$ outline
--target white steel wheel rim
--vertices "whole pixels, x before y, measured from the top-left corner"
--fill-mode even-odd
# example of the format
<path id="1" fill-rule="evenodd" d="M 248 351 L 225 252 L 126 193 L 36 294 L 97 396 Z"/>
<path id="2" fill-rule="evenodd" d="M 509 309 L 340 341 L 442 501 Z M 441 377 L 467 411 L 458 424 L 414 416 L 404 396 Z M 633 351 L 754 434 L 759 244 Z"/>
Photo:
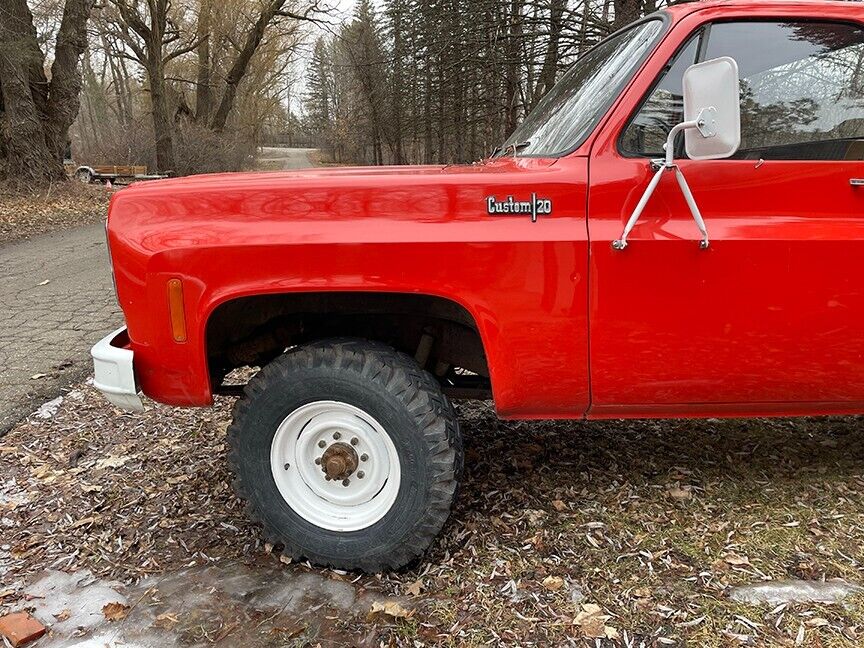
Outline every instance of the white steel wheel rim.
<path id="1" fill-rule="evenodd" d="M 395 446 L 383 427 L 370 415 L 357 407 L 338 401 L 317 401 L 302 406 L 290 413 L 279 425 L 271 443 L 270 460 L 271 473 L 282 498 L 295 513 L 315 526 L 334 531 L 349 532 L 367 528 L 382 519 L 392 507 L 398 494 L 401 478 L 401 466 Z M 320 462 L 326 450 L 337 443 L 343 449 L 347 445 L 355 454 L 357 467 L 347 478 L 347 486 L 340 480 L 328 480 Z"/>

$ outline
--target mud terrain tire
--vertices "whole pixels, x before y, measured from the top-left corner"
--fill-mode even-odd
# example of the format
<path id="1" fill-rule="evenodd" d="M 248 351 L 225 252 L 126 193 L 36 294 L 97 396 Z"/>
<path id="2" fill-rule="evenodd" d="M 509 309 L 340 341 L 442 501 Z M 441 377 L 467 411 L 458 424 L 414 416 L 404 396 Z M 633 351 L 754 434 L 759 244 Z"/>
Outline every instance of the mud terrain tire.
<path id="1" fill-rule="evenodd" d="M 332 339 L 293 348 L 266 366 L 250 381 L 234 410 L 234 419 L 228 431 L 230 465 L 236 477 L 234 484 L 237 495 L 246 502 L 249 515 L 262 525 L 268 542 L 283 545 L 286 557 L 341 569 L 374 572 L 403 567 L 423 554 L 445 524 L 457 492 L 463 465 L 462 441 L 456 414 L 436 381 L 410 357 L 381 343 L 351 339 Z M 335 501 L 359 492 L 358 502 L 371 493 L 381 482 L 382 486 L 367 502 L 346 505 Z M 374 448 L 389 448 L 375 455 Z M 347 465 L 342 473 L 332 472 Z"/>

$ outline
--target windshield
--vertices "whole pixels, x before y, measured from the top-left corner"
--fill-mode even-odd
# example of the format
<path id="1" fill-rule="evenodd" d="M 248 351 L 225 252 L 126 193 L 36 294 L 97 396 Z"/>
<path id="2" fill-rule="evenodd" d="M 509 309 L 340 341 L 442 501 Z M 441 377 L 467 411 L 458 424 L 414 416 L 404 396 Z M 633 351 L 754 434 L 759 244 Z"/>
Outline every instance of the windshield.
<path id="1" fill-rule="evenodd" d="M 583 55 L 542 100 L 507 140 L 499 154 L 539 156 L 555 156 L 568 152 L 582 143 L 634 72 L 662 29 L 663 21 L 656 19 L 638 24 L 603 41 Z"/>

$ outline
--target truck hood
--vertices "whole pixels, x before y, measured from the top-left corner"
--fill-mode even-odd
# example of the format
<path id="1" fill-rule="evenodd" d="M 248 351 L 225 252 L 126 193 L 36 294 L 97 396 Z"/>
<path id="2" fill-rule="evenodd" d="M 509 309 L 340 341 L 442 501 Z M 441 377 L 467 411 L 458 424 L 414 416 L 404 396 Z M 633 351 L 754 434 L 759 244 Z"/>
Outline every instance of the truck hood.
<path id="1" fill-rule="evenodd" d="M 140 182 L 131 185 L 123 191 L 146 192 L 216 190 L 223 191 L 228 188 L 245 188 L 261 186 L 289 188 L 293 185 L 304 186 L 309 182 L 331 184 L 334 188 L 366 181 L 397 179 L 402 182 L 409 176 L 441 178 L 451 176 L 462 176 L 466 174 L 506 172 L 518 169 L 541 169 L 554 165 L 558 160 L 554 158 L 521 158 L 506 157 L 483 160 L 473 164 L 449 165 L 410 165 L 317 167 L 267 172 L 238 172 L 205 174 Z"/>
<path id="2" fill-rule="evenodd" d="M 494 228 L 488 228 L 490 216 L 488 201 L 547 199 L 558 204 L 558 214 L 566 210 L 571 201 L 561 199 L 587 180 L 586 160 L 573 158 L 563 165 L 559 159 L 506 157 L 469 165 L 316 168 L 278 172 L 214 174 L 137 183 L 114 194 L 109 211 L 108 225 L 110 242 L 147 254 L 190 246 L 271 245 L 277 243 L 351 242 L 406 238 L 426 240 L 449 235 L 440 226 L 456 223 L 482 223 L 485 235 L 494 235 Z M 530 223 L 530 214 L 521 218 Z"/>

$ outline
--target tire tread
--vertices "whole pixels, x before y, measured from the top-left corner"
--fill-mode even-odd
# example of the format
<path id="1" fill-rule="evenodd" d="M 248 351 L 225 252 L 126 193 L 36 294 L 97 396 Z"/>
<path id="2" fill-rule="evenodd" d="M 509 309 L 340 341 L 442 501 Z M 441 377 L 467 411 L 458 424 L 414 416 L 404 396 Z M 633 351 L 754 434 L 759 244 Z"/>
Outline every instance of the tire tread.
<path id="1" fill-rule="evenodd" d="M 454 409 L 434 377 L 420 367 L 413 358 L 380 342 L 348 338 L 336 338 L 313 343 L 290 350 L 264 367 L 249 382 L 233 410 L 233 421 L 227 431 L 229 450 L 228 461 L 235 478 L 233 483 L 235 492 L 244 503 L 249 516 L 262 525 L 264 538 L 270 543 L 284 545 L 283 554 L 296 561 L 304 559 L 338 568 L 371 572 L 401 568 L 423 555 L 445 524 L 457 495 L 464 464 L 464 457 L 458 420 Z M 370 382 L 378 383 L 398 398 L 416 421 L 427 450 L 427 458 L 432 474 L 427 485 L 428 492 L 427 509 L 396 548 L 383 555 L 333 559 L 303 549 L 292 542 L 290 537 L 269 525 L 251 495 L 252 485 L 245 483 L 241 439 L 247 426 L 254 424 L 254 403 L 258 397 L 297 371 L 321 367 L 352 372 Z"/>

